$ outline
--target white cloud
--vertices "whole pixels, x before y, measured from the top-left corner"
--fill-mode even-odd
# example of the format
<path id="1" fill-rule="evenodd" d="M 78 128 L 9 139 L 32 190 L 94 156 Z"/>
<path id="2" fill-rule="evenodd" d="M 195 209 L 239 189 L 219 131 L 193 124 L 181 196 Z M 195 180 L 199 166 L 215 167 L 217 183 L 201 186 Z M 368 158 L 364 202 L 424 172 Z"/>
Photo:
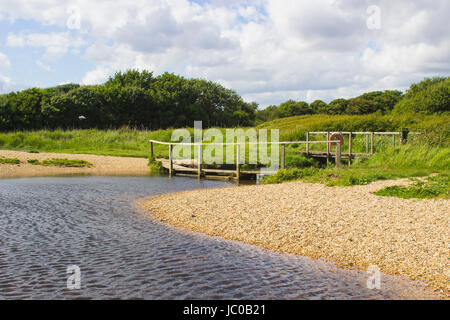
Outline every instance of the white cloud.
<path id="1" fill-rule="evenodd" d="M 70 48 L 76 50 L 83 46 L 85 42 L 81 37 L 72 37 L 69 32 L 53 32 L 51 33 L 36 33 L 20 34 L 8 33 L 6 45 L 12 47 L 26 47 L 45 48 L 44 59 L 56 59 L 60 58 L 69 52 Z"/>
<path id="2" fill-rule="evenodd" d="M 26 42 L 24 38 L 18 35 L 12 34 L 14 33 L 9 33 L 7 36 L 6 45 L 12 47 L 24 47 Z"/>
<path id="3" fill-rule="evenodd" d="M 0 93 L 5 93 L 11 91 L 11 88 L 12 90 L 14 84 L 13 84 L 12 80 L 7 77 L 0 74 Z"/>
<path id="4" fill-rule="evenodd" d="M 84 76 L 83 83 L 102 83 L 114 71 L 132 68 L 147 68 L 158 73 L 166 71 L 178 73 L 190 77 L 200 77 L 219 82 L 238 91 L 248 99 L 254 99 L 264 105 L 280 102 L 289 98 L 308 100 L 320 98 L 328 101 L 338 97 L 349 97 L 374 89 L 406 88 L 411 82 L 419 81 L 426 76 L 446 75 L 450 72 L 448 15 L 450 6 L 449 0 L 412 0 L 408 1 L 370 0 L 213 0 L 200 4 L 185 0 L 117 0 L 113 5 L 110 1 L 66 0 L 50 0 L 35 2 L 17 0 L 13 3 L 2 0 L 0 14 L 9 19 L 28 19 L 66 29 L 68 16 L 67 9 L 71 5 L 80 8 L 81 30 L 45 34 L 27 33 L 9 33 L 6 44 L 16 47 L 42 47 L 46 49 L 45 57 L 59 57 L 72 50 L 81 50 L 81 56 L 96 65 Z M 371 5 L 379 6 L 381 14 L 381 30 L 368 30 L 366 22 L 368 17 L 367 8 Z"/>
<path id="5" fill-rule="evenodd" d="M 108 78 L 111 74 L 111 70 L 109 68 L 105 67 L 99 67 L 89 72 L 83 77 L 82 82 L 82 84 L 87 85 L 92 85 L 104 83 Z"/>
<path id="6" fill-rule="evenodd" d="M 36 66 L 37 65 L 44 70 L 48 72 L 52 71 L 51 67 L 45 64 L 39 60 L 37 60 L 36 62 Z"/>
<path id="7" fill-rule="evenodd" d="M 0 53 L 0 69 L 10 67 L 11 64 L 9 59 L 8 56 L 7 56 L 1 52 Z"/>

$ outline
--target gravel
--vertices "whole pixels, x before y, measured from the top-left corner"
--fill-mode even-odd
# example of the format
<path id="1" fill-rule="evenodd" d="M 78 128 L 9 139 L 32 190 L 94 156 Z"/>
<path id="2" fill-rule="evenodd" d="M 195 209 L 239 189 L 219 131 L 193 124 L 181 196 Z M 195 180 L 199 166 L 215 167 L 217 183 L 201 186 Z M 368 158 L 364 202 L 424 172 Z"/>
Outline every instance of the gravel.
<path id="1" fill-rule="evenodd" d="M 139 203 L 162 222 L 192 231 L 239 241 L 278 251 L 316 258 L 332 259 L 340 267 L 359 267 L 363 269 L 375 264 L 383 273 L 405 276 L 411 279 L 425 281 L 432 290 L 446 298 L 450 297 L 449 288 L 449 221 L 450 213 L 449 200 L 431 199 L 421 200 L 374 196 L 374 192 L 386 186 L 407 184 L 407 179 L 392 181 L 378 181 L 364 186 L 342 187 L 327 187 L 321 184 L 295 182 L 272 185 L 261 185 L 190 191 L 153 197 Z"/>

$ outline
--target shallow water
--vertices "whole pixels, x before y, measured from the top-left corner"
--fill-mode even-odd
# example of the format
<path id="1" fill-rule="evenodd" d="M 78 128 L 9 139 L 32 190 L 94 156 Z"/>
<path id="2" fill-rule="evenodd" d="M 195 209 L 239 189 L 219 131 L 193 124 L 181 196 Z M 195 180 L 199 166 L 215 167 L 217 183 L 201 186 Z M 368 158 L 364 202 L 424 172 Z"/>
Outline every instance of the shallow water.
<path id="1" fill-rule="evenodd" d="M 325 262 L 297 256 L 281 254 L 239 243 L 182 231 L 144 217 L 134 203 L 135 199 L 163 193 L 192 189 L 225 186 L 226 182 L 202 180 L 199 184 L 195 179 L 178 177 L 171 179 L 164 177 L 68 177 L 62 178 L 35 178 L 0 180 L 0 299 L 65 299 L 84 298 L 105 299 L 114 298 L 131 299 L 135 298 L 154 299 L 380 299 L 429 297 L 429 291 L 408 280 L 382 274 L 381 289 L 369 290 L 366 285 L 367 274 L 360 271 L 345 271 Z M 81 290 L 67 290 L 68 265 L 78 265 L 81 271 Z"/>

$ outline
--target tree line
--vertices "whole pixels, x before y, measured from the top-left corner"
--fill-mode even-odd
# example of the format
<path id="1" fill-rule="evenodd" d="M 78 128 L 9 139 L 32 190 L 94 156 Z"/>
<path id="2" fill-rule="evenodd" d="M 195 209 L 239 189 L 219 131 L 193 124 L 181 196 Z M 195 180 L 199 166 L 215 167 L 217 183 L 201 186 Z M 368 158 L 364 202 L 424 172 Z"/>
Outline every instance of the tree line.
<path id="1" fill-rule="evenodd" d="M 393 90 L 369 92 L 351 99 L 337 99 L 327 103 L 317 100 L 309 104 L 303 101 L 288 100 L 277 106 L 273 105 L 258 111 L 258 104 L 245 102 L 235 91 L 226 88 L 217 83 L 200 79 L 189 79 L 169 73 L 165 73 L 156 77 L 149 71 L 129 70 L 125 72 L 118 72 L 102 85 L 82 86 L 75 84 L 67 84 L 45 89 L 36 88 L 0 95 L 0 131 L 51 129 L 94 128 L 116 128 L 127 126 L 152 130 L 173 127 L 192 127 L 194 120 L 202 120 L 204 127 L 225 127 L 248 126 L 284 117 L 313 114 L 363 114 L 378 113 L 382 114 L 397 113 L 436 113 L 450 111 L 450 78 L 430 78 L 411 86 L 406 94 Z"/>
<path id="2" fill-rule="evenodd" d="M 375 113 L 382 114 L 392 114 L 413 113 L 432 114 L 450 111 L 450 77 L 437 77 L 433 78 L 428 78 L 417 84 L 412 84 L 406 94 L 396 90 L 377 91 L 366 93 L 354 98 L 348 99 L 339 98 L 332 101 L 328 104 L 321 100 L 317 100 L 309 104 L 303 101 L 296 101 L 291 99 L 278 105 L 272 105 L 262 110 L 256 111 L 256 122 L 260 123 L 286 117 L 303 115 L 320 114 L 339 115 L 343 114 L 358 115 Z"/>
<path id="3" fill-rule="evenodd" d="M 181 127 L 192 126 L 194 120 L 202 120 L 206 127 L 217 126 L 228 127 L 253 125 L 258 104 L 245 102 L 236 92 L 213 82 L 199 79 L 186 79 L 180 76 L 167 73 L 154 77 L 152 72 L 144 71 L 130 70 L 124 73 L 118 72 L 102 85 L 88 86 L 81 86 L 77 84 L 68 84 L 46 89 L 34 88 L 2 95 L 0 97 L 0 131 L 43 129 L 101 128 L 116 128 L 127 126 L 153 130 L 171 127 Z"/>

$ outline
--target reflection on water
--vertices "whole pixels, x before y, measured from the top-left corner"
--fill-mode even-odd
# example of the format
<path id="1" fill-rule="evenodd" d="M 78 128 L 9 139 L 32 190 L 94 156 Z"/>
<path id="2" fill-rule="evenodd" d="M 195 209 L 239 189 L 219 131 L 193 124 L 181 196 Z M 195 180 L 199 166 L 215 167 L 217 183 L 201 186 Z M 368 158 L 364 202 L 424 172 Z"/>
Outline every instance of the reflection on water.
<path id="1" fill-rule="evenodd" d="M 139 177 L 79 177 L 75 178 L 40 178 L 0 180 L 0 299 L 17 299 L 32 298 L 41 299 L 104 298 L 185 299 L 266 299 L 401 298 L 424 297 L 426 293 L 425 289 L 412 286 L 411 282 L 394 277 L 382 276 L 382 290 L 370 290 L 366 288 L 366 275 L 362 272 L 344 271 L 326 263 L 302 257 L 275 253 L 252 246 L 177 230 L 142 216 L 141 212 L 133 205 L 135 199 L 158 194 L 197 188 L 207 188 L 229 185 L 224 182 L 203 180 L 199 183 L 191 178 Z M 78 265 L 81 270 L 81 290 L 70 290 L 66 288 L 67 277 L 66 270 L 69 265 Z"/>

